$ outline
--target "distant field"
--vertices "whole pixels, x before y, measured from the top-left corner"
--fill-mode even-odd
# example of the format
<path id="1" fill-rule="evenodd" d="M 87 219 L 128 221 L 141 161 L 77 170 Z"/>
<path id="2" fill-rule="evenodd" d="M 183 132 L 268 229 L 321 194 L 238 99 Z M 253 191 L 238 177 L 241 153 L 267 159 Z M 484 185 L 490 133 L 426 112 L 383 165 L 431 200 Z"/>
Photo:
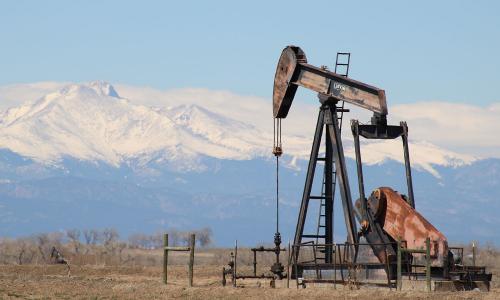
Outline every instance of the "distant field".
<path id="1" fill-rule="evenodd" d="M 220 249 L 199 250 L 196 256 L 194 287 L 187 288 L 187 269 L 185 264 L 186 255 L 177 252 L 172 259 L 173 265 L 169 266 L 169 285 L 165 286 L 162 282 L 162 276 L 160 264 L 161 252 L 157 250 L 136 250 L 136 252 L 148 252 L 153 259 L 143 261 L 152 263 L 156 262 L 159 266 L 131 265 L 126 266 L 97 264 L 71 265 L 71 276 L 67 276 L 66 267 L 62 265 L 35 264 L 25 265 L 0 265 L 0 299 L 44 299 L 48 298 L 63 299 L 173 299 L 177 298 L 198 299 L 344 299 L 442 299 L 500 299 L 500 287 L 496 281 L 498 270 L 498 256 L 485 259 L 493 265 L 489 268 L 495 273 L 491 292 L 433 292 L 413 291 L 409 290 L 398 292 L 384 288 L 376 288 L 362 287 L 358 290 L 351 290 L 339 284 L 335 290 L 332 285 L 318 286 L 309 286 L 305 289 L 296 289 L 294 281 L 290 281 L 290 289 L 286 288 L 285 281 L 278 282 L 275 289 L 269 288 L 269 282 L 264 280 L 239 280 L 237 288 L 221 286 L 221 270 L 230 250 Z M 242 249 L 241 253 L 240 272 L 250 271 L 249 258 Z M 265 271 L 264 265 L 258 272 Z"/>

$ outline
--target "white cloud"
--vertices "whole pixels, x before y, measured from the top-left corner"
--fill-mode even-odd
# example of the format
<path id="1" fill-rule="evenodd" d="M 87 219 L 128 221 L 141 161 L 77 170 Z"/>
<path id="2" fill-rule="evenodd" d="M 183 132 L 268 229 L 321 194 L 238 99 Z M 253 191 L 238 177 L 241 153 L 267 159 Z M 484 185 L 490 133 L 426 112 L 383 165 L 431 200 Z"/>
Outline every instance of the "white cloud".
<path id="1" fill-rule="evenodd" d="M 0 86 L 0 111 L 5 110 L 9 108 L 18 106 L 26 102 L 30 102 L 36 100 L 49 93 L 57 90 L 68 84 L 64 82 L 38 82 L 36 83 L 15 84 Z"/>
<path id="2" fill-rule="evenodd" d="M 417 102 L 419 103 L 396 105 L 390 108 L 391 118 L 395 120 L 407 120 L 409 127 L 409 134 L 411 139 L 422 141 L 427 141 L 439 146 L 456 151 L 475 155 L 481 157 L 500 157 L 500 103 L 495 103 L 485 107 L 468 104 L 461 104 L 445 102 Z"/>

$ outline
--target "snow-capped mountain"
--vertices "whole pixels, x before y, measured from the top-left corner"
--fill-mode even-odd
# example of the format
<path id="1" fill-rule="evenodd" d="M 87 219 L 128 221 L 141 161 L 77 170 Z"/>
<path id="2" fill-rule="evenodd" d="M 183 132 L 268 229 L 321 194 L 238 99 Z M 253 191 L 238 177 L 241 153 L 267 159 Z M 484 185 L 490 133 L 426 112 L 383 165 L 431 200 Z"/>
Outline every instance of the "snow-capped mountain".
<path id="1" fill-rule="evenodd" d="M 201 156 L 223 159 L 247 160 L 257 157 L 269 157 L 269 150 L 272 143 L 272 132 L 262 132 L 253 126 L 210 111 L 199 105 L 180 105 L 175 107 L 153 108 L 135 104 L 131 101 L 120 97 L 116 90 L 109 83 L 96 81 L 86 84 L 72 84 L 47 95 L 32 103 L 9 109 L 0 116 L 0 148 L 4 148 L 37 161 L 55 164 L 65 156 L 86 161 L 100 161 L 116 166 L 131 160 L 145 163 L 153 160 L 174 163 L 179 170 L 200 167 L 199 164 L 188 164 Z M 457 154 L 424 142 L 414 142 L 411 146 L 413 166 L 429 171 L 439 177 L 433 165 L 454 166 L 471 163 L 474 159 L 470 156 Z M 399 141 L 373 143 L 365 142 L 363 161 L 368 164 L 377 164 L 389 159 L 404 161 Z M 284 137 L 286 154 L 292 157 L 290 161 L 309 158 L 310 139 L 299 136 L 290 135 Z M 351 141 L 346 140 L 346 153 L 348 157 L 354 157 Z"/>
<path id="2" fill-rule="evenodd" d="M 267 141 L 272 138 L 260 132 L 251 126 L 217 115 L 198 106 L 182 106 L 171 108 L 156 109 L 134 104 L 120 97 L 112 86 L 103 82 L 92 82 L 85 85 L 70 85 L 60 90 L 45 96 L 33 103 L 10 109 L 4 113 L 0 120 L 0 147 L 42 162 L 55 163 L 65 157 L 69 157 L 90 161 L 102 161 L 117 167 L 128 160 L 148 161 L 152 159 L 170 161 L 189 160 L 201 155 L 222 159 L 249 159 L 258 155 L 262 155 Z"/>
<path id="3" fill-rule="evenodd" d="M 168 107 L 151 107 L 135 104 L 133 99 L 123 99 L 111 84 L 104 82 L 93 82 L 86 84 L 70 84 L 38 99 L 0 113 L 0 235 L 16 235 L 75 227 L 116 227 L 126 234 L 136 231 L 151 231 L 167 227 L 213 226 L 218 243 L 229 244 L 239 235 L 248 234 L 248 243 L 261 241 L 267 232 L 271 238 L 274 209 L 274 161 L 270 152 L 272 144 L 272 127 L 267 131 L 253 124 L 211 111 L 201 103 Z M 483 229 L 500 224 L 493 213 L 498 205 L 493 198 L 499 188 L 500 159 L 481 160 L 470 155 L 454 153 L 424 141 L 411 141 L 410 146 L 417 206 L 421 212 L 453 239 L 461 241 L 467 240 L 469 234 L 477 234 L 481 240 L 498 240 L 498 233 Z M 281 197 L 283 236 L 290 236 L 295 221 L 312 138 L 290 133 L 283 136 L 285 154 L 281 171 Z M 400 140 L 388 141 L 363 141 L 362 152 L 367 190 L 383 185 L 392 186 L 401 191 L 405 191 L 402 144 Z M 344 131 L 344 146 L 347 158 L 354 158 L 352 140 Z M 352 159 L 347 160 L 353 188 L 356 173 Z M 465 227 L 462 221 L 465 216 L 475 221 L 474 226 Z"/>

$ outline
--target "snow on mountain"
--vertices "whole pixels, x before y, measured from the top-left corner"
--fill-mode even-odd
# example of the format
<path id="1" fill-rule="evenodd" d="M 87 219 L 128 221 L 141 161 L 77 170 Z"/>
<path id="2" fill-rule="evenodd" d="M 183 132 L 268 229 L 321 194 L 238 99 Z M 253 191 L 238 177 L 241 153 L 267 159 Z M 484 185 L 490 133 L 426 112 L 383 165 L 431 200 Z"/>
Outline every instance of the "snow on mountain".
<path id="1" fill-rule="evenodd" d="M 254 126 L 210 111 L 200 105 L 182 105 L 165 108 L 154 108 L 133 104 L 132 100 L 121 98 L 113 86 L 106 82 L 97 81 L 86 84 L 70 84 L 55 92 L 48 94 L 34 102 L 10 109 L 0 115 L 0 147 L 44 163 L 56 164 L 65 156 L 87 161 L 103 161 L 114 166 L 133 160 L 143 164 L 153 161 L 158 163 L 167 162 L 175 163 L 177 170 L 190 170 L 204 168 L 195 162 L 201 155 L 220 159 L 245 160 L 257 157 L 269 157 L 272 143 L 272 133 L 259 130 Z M 428 171 L 436 177 L 440 176 L 432 165 L 455 166 L 472 163 L 474 157 L 454 153 L 425 142 L 413 142 L 410 147 L 413 166 Z M 378 164 L 389 158 L 403 162 L 401 142 L 397 141 L 363 142 L 363 161 L 368 164 Z M 289 167 L 296 166 L 296 159 L 308 159 L 311 139 L 294 135 L 288 135 L 283 137 L 287 163 Z M 352 142 L 347 139 L 344 146 L 348 157 L 354 157 Z"/>
<path id="2" fill-rule="evenodd" d="M 180 105 L 180 106 L 159 110 L 169 118 L 179 127 L 187 131 L 195 137 L 205 139 L 211 143 L 223 146 L 227 149 L 231 149 L 240 154 L 239 159 L 249 159 L 255 156 L 265 156 L 269 151 L 269 146 L 272 138 L 269 134 L 260 132 L 250 125 L 212 112 L 198 105 Z M 219 158 L 223 158 L 216 155 L 211 155 Z"/>
<path id="3" fill-rule="evenodd" d="M 414 141 L 409 144 L 410 152 L 410 164 L 415 168 L 427 171 L 437 178 L 441 177 L 434 166 L 455 167 L 468 165 L 477 160 L 476 158 L 470 155 L 460 154 L 450 151 L 448 151 L 425 141 Z M 364 141 L 361 146 L 361 155 L 363 163 L 370 165 L 381 164 L 390 159 L 395 160 L 404 164 L 404 158 L 403 147 L 401 139 L 394 140 L 388 140 L 373 142 L 368 142 Z M 346 147 L 346 156 L 355 159 L 354 147 Z"/>
<path id="4" fill-rule="evenodd" d="M 56 92 L 48 94 L 35 102 L 7 110 L 0 119 L 0 147 L 9 149 L 22 155 L 41 161 L 54 163 L 67 156 L 84 160 L 101 160 L 116 166 L 128 159 L 137 159 L 142 160 L 152 158 L 163 160 L 191 159 L 199 155 L 228 159 L 248 159 L 258 154 L 265 142 L 258 143 L 262 134 L 250 126 L 216 115 L 196 106 L 157 110 L 147 107 L 133 104 L 129 101 L 120 97 L 110 84 L 102 82 L 92 82 L 88 84 L 70 85 Z"/>

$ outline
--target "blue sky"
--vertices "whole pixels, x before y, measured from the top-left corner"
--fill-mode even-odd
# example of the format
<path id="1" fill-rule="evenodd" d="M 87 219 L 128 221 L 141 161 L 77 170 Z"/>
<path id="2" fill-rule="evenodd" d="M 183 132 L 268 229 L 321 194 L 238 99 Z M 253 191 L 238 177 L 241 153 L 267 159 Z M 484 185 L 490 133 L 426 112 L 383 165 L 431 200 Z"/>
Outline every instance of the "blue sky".
<path id="1" fill-rule="evenodd" d="M 333 66 L 337 51 L 350 51 L 352 55 L 351 77 L 376 85 L 386 90 L 390 103 L 406 103 L 431 100 L 487 105 L 500 101 L 498 93 L 500 62 L 500 4 L 492 1 L 421 1 L 410 3 L 403 1 L 287 1 L 134 1 L 3 1 L 0 5 L 0 36 L 1 40 L 0 61 L 0 85 L 44 81 L 68 81 L 79 82 L 99 79 L 111 82 L 164 89 L 196 87 L 231 91 L 238 94 L 271 97 L 275 66 L 282 48 L 290 43 L 304 48 L 311 64 Z"/>

